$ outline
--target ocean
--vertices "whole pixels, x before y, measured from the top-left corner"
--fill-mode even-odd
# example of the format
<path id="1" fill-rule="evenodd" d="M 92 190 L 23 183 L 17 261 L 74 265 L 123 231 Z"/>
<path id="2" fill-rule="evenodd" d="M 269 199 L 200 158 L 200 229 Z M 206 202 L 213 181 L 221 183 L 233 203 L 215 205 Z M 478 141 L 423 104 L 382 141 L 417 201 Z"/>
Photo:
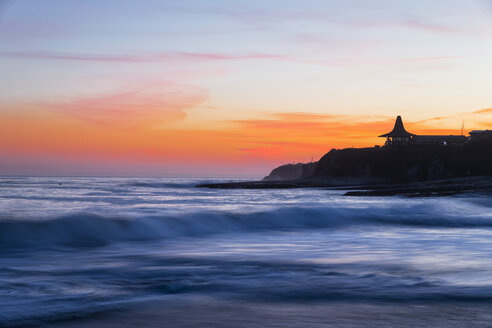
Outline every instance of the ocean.
<path id="1" fill-rule="evenodd" d="M 473 195 L 426 198 L 386 197 L 345 197 L 343 191 L 319 189 L 251 190 L 196 189 L 195 184 L 207 182 L 224 182 L 224 179 L 138 178 L 4 177 L 0 181 L 0 327 L 263 327 L 459 327 L 489 326 L 492 317 L 492 197 Z"/>

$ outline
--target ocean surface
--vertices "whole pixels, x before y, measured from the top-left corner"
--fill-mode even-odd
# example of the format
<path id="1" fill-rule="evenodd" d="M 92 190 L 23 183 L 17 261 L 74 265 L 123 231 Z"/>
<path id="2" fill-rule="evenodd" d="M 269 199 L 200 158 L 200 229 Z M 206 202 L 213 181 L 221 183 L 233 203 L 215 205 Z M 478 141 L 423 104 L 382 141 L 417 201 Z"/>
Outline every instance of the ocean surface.
<path id="1" fill-rule="evenodd" d="M 196 184 L 224 180 L 198 179 L 0 177 L 0 327 L 46 326 L 53 327 L 322 327 L 488 326 L 492 317 L 492 198 L 478 195 L 426 198 L 382 197 L 343 197 L 343 191 L 315 189 L 267 190 L 216 190 L 195 188 Z"/>

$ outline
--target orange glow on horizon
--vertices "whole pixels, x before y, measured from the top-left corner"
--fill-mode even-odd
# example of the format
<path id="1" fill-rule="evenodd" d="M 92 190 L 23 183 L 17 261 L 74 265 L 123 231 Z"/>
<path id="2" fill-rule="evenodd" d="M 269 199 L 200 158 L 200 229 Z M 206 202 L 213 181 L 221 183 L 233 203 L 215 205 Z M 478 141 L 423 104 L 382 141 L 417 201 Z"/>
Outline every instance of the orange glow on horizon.
<path id="1" fill-rule="evenodd" d="M 365 147 L 385 143 L 378 135 L 390 131 L 394 122 L 394 117 L 372 117 L 340 115 L 324 115 L 308 113 L 274 113 L 261 118 L 230 121 L 228 128 L 218 128 L 208 125 L 200 129 L 171 129 L 157 128 L 153 125 L 128 127 L 118 124 L 98 124 L 68 116 L 61 116 L 56 112 L 44 112 L 17 114 L 12 111 L 0 121 L 0 146 L 5 154 L 26 154 L 39 157 L 50 155 L 82 160 L 89 163 L 94 159 L 106 159 L 114 161 L 127 161 L 159 164 L 164 166 L 196 163 L 207 165 L 229 165 L 248 170 L 249 165 L 261 163 L 271 167 L 288 162 L 308 162 L 312 157 L 317 160 L 332 148 Z M 427 121 L 405 122 L 406 129 L 417 134 L 458 134 L 458 129 L 442 128 L 433 128 L 437 119 L 432 119 Z M 446 119 L 437 117 L 438 122 Z"/>

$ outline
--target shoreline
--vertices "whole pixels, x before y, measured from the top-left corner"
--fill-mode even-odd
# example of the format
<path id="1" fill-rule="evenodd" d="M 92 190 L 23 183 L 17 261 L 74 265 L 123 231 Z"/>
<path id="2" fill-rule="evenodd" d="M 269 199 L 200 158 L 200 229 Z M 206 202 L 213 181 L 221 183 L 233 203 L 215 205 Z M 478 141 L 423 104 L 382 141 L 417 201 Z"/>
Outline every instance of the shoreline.
<path id="1" fill-rule="evenodd" d="M 406 183 L 371 183 L 358 183 L 354 180 L 340 181 L 342 180 L 301 180 L 279 181 L 255 181 L 202 184 L 195 186 L 198 188 L 221 189 L 288 189 L 311 188 L 321 188 L 329 190 L 346 190 L 345 196 L 393 196 L 422 197 L 450 196 L 460 194 L 469 193 L 492 194 L 492 176 L 476 176 L 472 177 L 455 178 Z"/>
<path id="2" fill-rule="evenodd" d="M 322 302 L 298 303 L 289 301 L 283 302 L 259 302 L 225 299 L 196 295 L 187 295 L 173 298 L 143 302 L 112 310 L 101 312 L 85 318 L 53 322 L 43 326 L 53 328 L 80 328 L 88 326 L 102 328 L 122 328 L 138 326 L 155 327 L 189 328 L 194 327 L 221 328 L 236 327 L 240 328 L 255 327 L 310 327 L 329 326 L 352 327 L 373 327 L 390 326 L 409 327 L 422 326 L 445 327 L 453 326 L 481 327 L 490 321 L 489 304 L 454 302 L 419 302 L 401 303 L 379 302 Z"/>

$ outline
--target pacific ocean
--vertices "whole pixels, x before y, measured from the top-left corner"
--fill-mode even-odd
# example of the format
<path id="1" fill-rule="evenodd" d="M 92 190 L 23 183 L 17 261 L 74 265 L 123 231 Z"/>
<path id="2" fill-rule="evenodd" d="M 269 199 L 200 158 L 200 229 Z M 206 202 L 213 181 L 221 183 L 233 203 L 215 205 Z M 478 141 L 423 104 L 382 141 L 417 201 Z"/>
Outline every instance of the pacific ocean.
<path id="1" fill-rule="evenodd" d="M 49 327 L 316 327 L 325 326 L 346 327 L 485 326 L 492 320 L 489 309 L 492 304 L 492 198 L 484 195 L 462 195 L 443 197 L 345 197 L 343 192 L 316 188 L 272 190 L 228 190 L 196 188 L 199 183 L 224 181 L 224 179 L 28 177 L 0 177 L 0 327 L 44 326 Z"/>

